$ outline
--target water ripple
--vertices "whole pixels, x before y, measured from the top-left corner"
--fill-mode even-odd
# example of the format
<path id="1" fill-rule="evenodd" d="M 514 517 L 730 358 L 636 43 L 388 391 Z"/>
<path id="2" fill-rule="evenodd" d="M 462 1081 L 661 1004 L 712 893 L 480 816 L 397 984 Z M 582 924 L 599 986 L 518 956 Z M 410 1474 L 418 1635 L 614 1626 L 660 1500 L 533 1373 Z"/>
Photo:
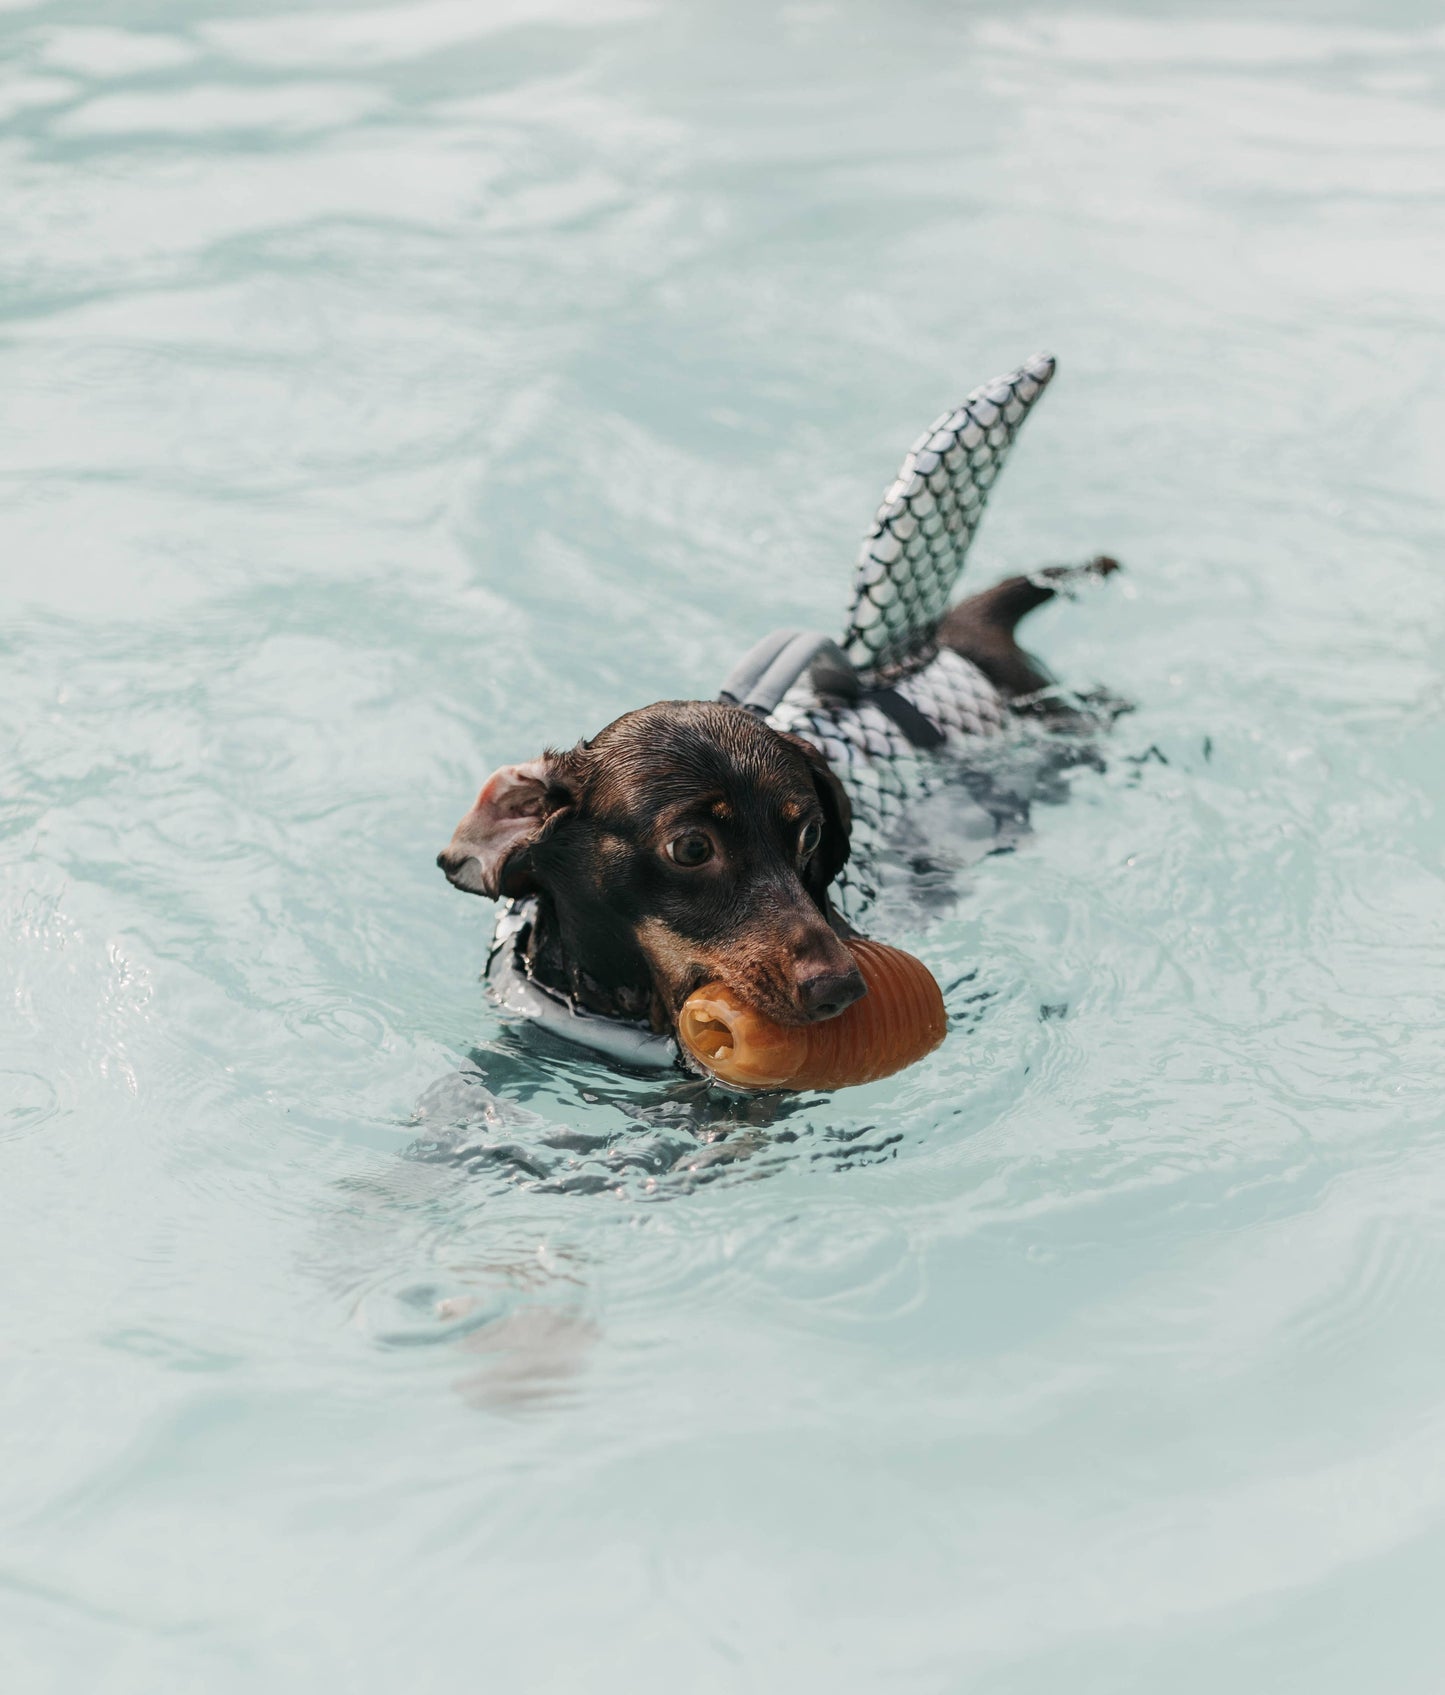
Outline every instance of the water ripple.
<path id="1" fill-rule="evenodd" d="M 5 1641 L 27 1689 L 388 1689 L 485 1676 L 499 1686 L 1047 1690 L 1426 1687 L 1445 1525 L 1440 1469 L 1445 875 L 1438 300 L 1445 38 L 1406 5 L 1351 19 L 1313 0 L 1269 19 L 1172 0 L 1105 13 L 964 7 L 348 0 L 205 15 L 167 0 L 0 5 L 0 559 L 0 1232 Z M 954 1029 L 945 1048 L 899 1078 L 832 1097 L 742 1102 L 681 1078 L 632 1075 L 506 1025 L 478 987 L 490 912 L 445 888 L 432 857 L 487 770 L 583 735 L 641 699 L 709 693 L 764 626 L 826 622 L 873 504 L 919 422 L 1044 339 L 1062 376 L 995 499 L 969 564 L 977 580 L 1107 547 L 1127 564 L 1107 595 L 1039 611 L 1028 638 L 1071 685 L 1105 684 L 1134 702 L 1095 758 L 1022 739 L 986 774 L 923 807 L 877 921 L 938 971 Z"/>

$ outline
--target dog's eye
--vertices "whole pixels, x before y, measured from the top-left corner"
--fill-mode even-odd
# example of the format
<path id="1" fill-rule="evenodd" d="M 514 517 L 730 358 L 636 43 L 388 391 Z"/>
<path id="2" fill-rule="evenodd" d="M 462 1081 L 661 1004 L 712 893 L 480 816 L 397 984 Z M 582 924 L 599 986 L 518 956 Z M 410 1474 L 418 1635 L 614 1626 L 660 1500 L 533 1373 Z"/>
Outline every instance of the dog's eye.
<path id="1" fill-rule="evenodd" d="M 800 833 L 798 845 L 799 859 L 806 860 L 815 852 L 821 840 L 822 827 L 816 820 L 806 825 Z"/>
<path id="2" fill-rule="evenodd" d="M 680 835 L 667 843 L 666 853 L 678 865 L 685 868 L 695 868 L 707 862 L 713 856 L 713 843 L 706 833 L 694 831 Z"/>

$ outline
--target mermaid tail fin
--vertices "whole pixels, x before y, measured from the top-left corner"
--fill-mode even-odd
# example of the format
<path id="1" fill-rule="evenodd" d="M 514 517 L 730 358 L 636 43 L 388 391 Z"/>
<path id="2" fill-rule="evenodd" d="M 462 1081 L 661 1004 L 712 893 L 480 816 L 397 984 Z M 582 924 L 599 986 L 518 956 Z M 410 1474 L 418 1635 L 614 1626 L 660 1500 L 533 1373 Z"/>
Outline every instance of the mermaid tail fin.
<path id="1" fill-rule="evenodd" d="M 947 607 L 991 489 L 1023 421 L 1055 372 L 1055 359 L 1040 352 L 1012 372 L 973 389 L 960 407 L 941 416 L 910 450 L 865 539 L 855 573 L 853 599 L 842 649 L 865 681 L 911 669 L 932 655 L 938 625 Z"/>

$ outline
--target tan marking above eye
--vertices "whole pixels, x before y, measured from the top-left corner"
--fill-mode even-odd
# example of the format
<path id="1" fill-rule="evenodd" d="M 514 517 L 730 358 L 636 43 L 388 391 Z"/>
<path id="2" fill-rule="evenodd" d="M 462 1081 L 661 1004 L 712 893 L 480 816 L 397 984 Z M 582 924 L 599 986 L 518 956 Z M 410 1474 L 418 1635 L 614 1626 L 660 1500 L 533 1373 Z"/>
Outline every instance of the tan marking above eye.
<path id="1" fill-rule="evenodd" d="M 729 821 L 733 816 L 732 807 L 724 800 L 718 800 L 711 806 L 711 815 L 721 821 Z"/>
<path id="2" fill-rule="evenodd" d="M 796 822 L 807 809 L 807 803 L 799 800 L 791 800 L 783 804 L 781 809 L 783 818 L 790 823 Z"/>

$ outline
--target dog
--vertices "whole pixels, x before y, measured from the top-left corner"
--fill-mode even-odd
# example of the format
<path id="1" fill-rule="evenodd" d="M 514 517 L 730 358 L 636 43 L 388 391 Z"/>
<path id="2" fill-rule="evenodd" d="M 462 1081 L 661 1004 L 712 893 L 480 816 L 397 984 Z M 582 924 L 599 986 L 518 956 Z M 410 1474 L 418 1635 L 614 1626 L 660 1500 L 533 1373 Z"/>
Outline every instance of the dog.
<path id="1" fill-rule="evenodd" d="M 1051 725 L 1076 726 L 1077 711 L 1015 637 L 1021 618 L 1079 580 L 1104 580 L 1118 567 L 1112 557 L 1013 577 L 946 610 L 946 602 L 991 485 L 1023 418 L 1053 373 L 1053 360 L 1042 356 L 981 388 L 919 438 L 880 509 L 855 577 L 854 614 L 842 643 L 787 631 L 760 644 L 715 701 L 662 701 L 627 713 L 576 746 L 494 771 L 436 862 L 456 889 L 508 903 L 489 974 L 501 993 L 499 970 L 530 996 L 516 1008 L 551 1020 L 566 1036 L 631 1057 L 676 1055 L 671 1039 L 682 1004 L 701 984 L 719 979 L 776 1023 L 796 1026 L 836 1017 L 866 992 L 846 942 L 855 932 L 839 896 L 863 831 L 875 847 L 913 794 L 925 792 L 943 767 L 1027 712 Z M 638 1037 L 619 1051 L 609 1030 Z"/>
<path id="2" fill-rule="evenodd" d="M 525 953 L 529 974 L 600 1017 L 645 1020 L 654 1031 L 669 1030 L 686 997 L 707 981 L 724 980 L 775 1021 L 793 1025 L 838 1015 L 865 991 L 827 892 L 849 854 L 851 808 L 842 785 L 817 749 L 735 705 L 667 700 L 627 714 L 575 748 L 494 772 L 438 861 L 454 886 L 497 899 L 530 896 L 538 903 Z"/>

